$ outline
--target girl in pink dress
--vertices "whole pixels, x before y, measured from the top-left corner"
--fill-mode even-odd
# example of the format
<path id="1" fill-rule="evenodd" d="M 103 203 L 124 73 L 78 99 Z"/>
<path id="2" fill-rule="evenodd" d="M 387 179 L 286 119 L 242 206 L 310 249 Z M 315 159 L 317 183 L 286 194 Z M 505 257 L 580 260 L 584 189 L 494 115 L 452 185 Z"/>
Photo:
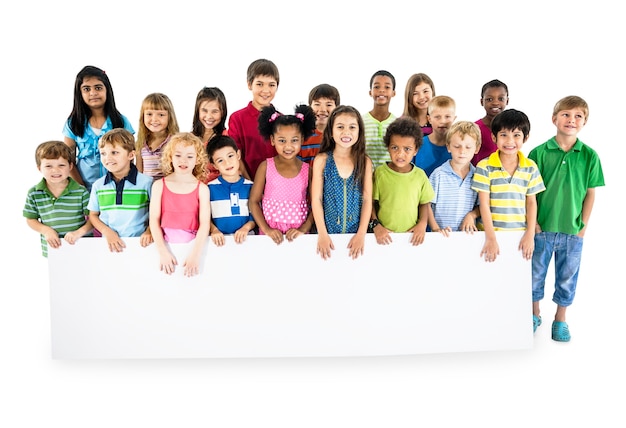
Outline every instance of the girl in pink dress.
<path id="1" fill-rule="evenodd" d="M 262 136 L 269 139 L 278 154 L 261 162 L 257 170 L 249 199 L 249 209 L 262 235 L 268 235 L 276 244 L 280 244 L 286 236 L 287 241 L 292 241 L 301 234 L 308 233 L 313 225 L 313 219 L 310 208 L 309 187 L 311 175 L 309 165 L 301 160 L 298 156 L 303 142 L 314 133 L 316 119 L 313 110 L 307 105 L 296 106 L 295 115 L 283 115 L 272 106 L 262 108 L 259 118 L 259 130 Z"/>
<path id="2" fill-rule="evenodd" d="M 206 176 L 207 154 L 200 138 L 188 132 L 174 134 L 163 150 L 161 161 L 164 177 L 153 183 L 150 205 L 150 229 L 160 257 L 160 270 L 169 275 L 173 273 L 178 262 L 166 243 L 185 243 L 195 240 L 190 252 L 183 264 L 185 277 L 199 274 L 200 258 L 210 229 L 210 195 L 208 187 L 203 182 Z"/>

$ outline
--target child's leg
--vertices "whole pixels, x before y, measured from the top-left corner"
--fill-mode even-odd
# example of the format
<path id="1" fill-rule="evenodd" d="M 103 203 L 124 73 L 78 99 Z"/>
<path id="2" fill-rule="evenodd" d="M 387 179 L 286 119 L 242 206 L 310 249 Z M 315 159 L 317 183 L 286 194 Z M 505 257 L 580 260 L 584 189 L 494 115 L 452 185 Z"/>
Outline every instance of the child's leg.
<path id="1" fill-rule="evenodd" d="M 553 233 L 541 232 L 534 237 L 535 246 L 532 258 L 532 287 L 533 315 L 538 317 L 540 313 L 539 302 L 544 298 L 545 282 L 547 273 L 553 253 Z"/>
<path id="2" fill-rule="evenodd" d="M 555 289 L 553 297 L 553 301 L 558 305 L 555 317 L 555 321 L 565 321 L 565 317 L 566 307 L 571 305 L 574 299 L 577 285 L 577 280 L 579 272 L 583 243 L 583 239 L 575 235 L 561 234 L 557 234 L 555 257 Z"/>

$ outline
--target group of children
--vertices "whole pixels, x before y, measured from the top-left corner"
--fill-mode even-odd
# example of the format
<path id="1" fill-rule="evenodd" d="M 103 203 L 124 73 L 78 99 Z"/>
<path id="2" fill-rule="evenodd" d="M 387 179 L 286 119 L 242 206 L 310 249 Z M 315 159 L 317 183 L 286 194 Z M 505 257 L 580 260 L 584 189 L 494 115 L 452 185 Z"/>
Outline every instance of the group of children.
<path id="1" fill-rule="evenodd" d="M 140 237 L 141 246 L 156 245 L 161 270 L 170 275 L 178 263 L 167 243 L 195 241 L 183 265 L 185 276 L 199 273 L 202 250 L 208 238 L 219 247 L 229 234 L 240 244 L 252 233 L 266 235 L 277 244 L 308 233 L 317 233 L 317 253 L 326 260 L 334 249 L 332 234 L 352 233 L 347 250 L 352 259 L 363 255 L 366 232 L 374 233 L 377 244 L 390 244 L 393 233 L 408 233 L 411 245 L 423 244 L 427 231 L 443 233 L 484 231 L 485 241 L 479 256 L 491 263 L 500 255 L 495 231 L 524 230 L 519 248 L 524 258 L 532 261 L 534 331 L 541 323 L 539 303 L 544 297 L 545 279 L 551 258 L 556 257 L 554 301 L 557 306 L 551 337 L 559 342 L 571 339 L 564 315 L 575 294 L 583 237 L 592 209 L 596 187 L 605 185 L 599 155 L 576 137 L 586 123 L 590 109 L 582 98 L 570 95 L 556 102 L 552 117 L 557 134 L 524 156 L 520 149 L 529 137 L 530 123 L 524 112 L 508 108 L 508 87 L 497 79 L 484 84 L 480 98 L 487 114 L 476 122 L 456 120 L 454 99 L 435 95 L 434 81 L 421 72 L 408 78 L 403 115 L 396 117 L 388 109 L 395 92 L 395 77 L 381 69 L 370 78 L 370 94 L 375 102 L 372 110 L 363 114 L 351 105 L 340 104 L 339 90 L 326 83 L 311 89 L 308 105 L 297 105 L 292 115 L 277 111 L 272 103 L 280 82 L 277 66 L 271 60 L 259 59 L 249 65 L 246 78 L 253 98 L 246 107 L 232 113 L 227 124 L 226 98 L 219 88 L 203 88 L 197 95 L 192 132 L 181 132 L 170 99 L 162 93 L 149 94 L 142 103 L 137 139 L 128 120 L 117 110 L 109 77 L 97 67 L 87 66 L 76 75 L 74 107 L 64 126 L 65 141 L 47 141 L 36 148 L 36 163 L 44 178 L 29 190 L 23 212 L 29 226 L 40 234 L 43 254 L 61 245 L 61 238 L 71 244 L 84 235 L 102 235 L 111 251 L 124 251 L 124 237 Z"/>

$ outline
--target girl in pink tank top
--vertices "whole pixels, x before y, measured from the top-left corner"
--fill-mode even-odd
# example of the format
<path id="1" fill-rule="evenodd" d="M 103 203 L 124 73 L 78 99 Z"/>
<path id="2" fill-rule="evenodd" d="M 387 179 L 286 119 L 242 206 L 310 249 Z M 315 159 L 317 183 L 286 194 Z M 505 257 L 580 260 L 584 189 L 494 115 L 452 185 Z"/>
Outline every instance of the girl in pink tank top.
<path id="1" fill-rule="evenodd" d="M 163 151 L 161 163 L 165 177 L 153 183 L 150 205 L 150 227 L 160 258 L 160 270 L 172 275 L 178 262 L 166 243 L 184 243 L 195 241 L 183 265 L 185 277 L 199 274 L 200 258 L 210 229 L 210 196 L 208 187 L 202 183 L 206 176 L 207 155 L 200 138 L 190 133 L 184 132 L 173 135 Z"/>
<path id="2" fill-rule="evenodd" d="M 277 155 L 262 162 L 258 167 L 249 198 L 249 208 L 259 229 L 260 234 L 268 235 L 277 245 L 285 238 L 290 241 L 302 234 L 309 232 L 313 224 L 313 218 L 311 214 L 308 191 L 310 180 L 309 164 L 302 161 L 298 156 L 303 142 L 314 133 L 316 119 L 313 110 L 307 105 L 296 106 L 295 115 L 284 115 L 276 111 L 273 105 L 263 108 L 259 117 L 259 131 L 275 147 Z"/>

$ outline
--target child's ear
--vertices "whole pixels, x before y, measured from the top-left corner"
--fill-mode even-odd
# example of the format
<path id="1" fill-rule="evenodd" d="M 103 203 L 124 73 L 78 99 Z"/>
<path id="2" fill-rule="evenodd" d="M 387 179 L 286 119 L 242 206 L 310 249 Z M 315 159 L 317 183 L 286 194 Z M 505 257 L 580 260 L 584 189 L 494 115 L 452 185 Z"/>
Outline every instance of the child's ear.
<path id="1" fill-rule="evenodd" d="M 239 149 L 236 151 L 237 159 L 240 160 L 241 160 L 241 151 Z"/>
<path id="2" fill-rule="evenodd" d="M 530 135 L 529 133 L 524 139 L 523 142 L 524 143 L 529 139 Z"/>

